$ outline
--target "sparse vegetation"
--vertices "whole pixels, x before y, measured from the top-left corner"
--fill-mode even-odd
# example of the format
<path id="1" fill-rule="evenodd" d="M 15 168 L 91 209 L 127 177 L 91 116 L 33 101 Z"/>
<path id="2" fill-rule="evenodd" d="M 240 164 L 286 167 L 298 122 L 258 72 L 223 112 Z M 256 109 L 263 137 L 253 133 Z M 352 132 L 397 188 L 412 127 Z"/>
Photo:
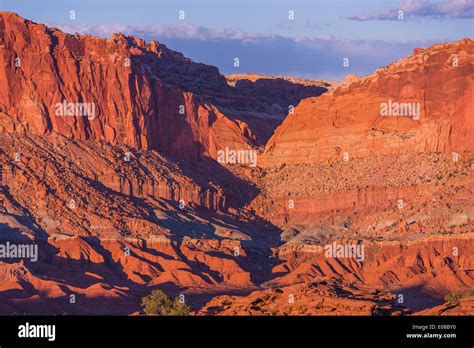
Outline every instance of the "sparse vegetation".
<path id="1" fill-rule="evenodd" d="M 142 298 L 142 309 L 145 314 L 149 316 L 185 316 L 190 315 L 192 310 L 190 306 L 189 306 L 183 302 L 177 296 L 174 300 L 163 291 L 161 290 L 153 290 L 150 295 Z"/>
<path id="2" fill-rule="evenodd" d="M 444 297 L 444 300 L 453 304 L 458 302 L 465 297 L 474 296 L 474 288 L 471 289 L 465 292 L 452 292 L 448 294 Z"/>

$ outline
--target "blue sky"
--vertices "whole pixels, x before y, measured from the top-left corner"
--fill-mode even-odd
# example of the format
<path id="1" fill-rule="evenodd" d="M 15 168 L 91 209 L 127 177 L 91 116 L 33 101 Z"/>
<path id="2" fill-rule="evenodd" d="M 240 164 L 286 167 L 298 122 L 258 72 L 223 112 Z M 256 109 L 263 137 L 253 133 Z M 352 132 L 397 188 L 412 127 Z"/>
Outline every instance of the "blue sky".
<path id="1" fill-rule="evenodd" d="M 451 41 L 474 36 L 474 0 L 261 0 L 103 0 L 1 0 L 0 5 L 3 10 L 16 12 L 28 19 L 58 27 L 69 32 L 91 33 L 106 37 L 117 31 L 141 37 L 147 40 L 155 39 L 197 61 L 217 66 L 222 73 L 255 73 L 281 75 L 293 75 L 310 78 L 341 79 L 349 73 L 367 74 L 380 67 L 411 53 L 414 48 L 444 41 Z M 242 63 L 237 69 L 233 65 L 233 60 L 237 56 Z M 179 10 L 185 11 L 185 20 L 179 20 Z M 349 67 L 343 66 L 342 61 L 345 57 L 349 58 Z M 70 10 L 75 10 L 76 18 L 70 21 Z M 399 10 L 403 10 L 404 20 L 398 20 Z M 294 11 L 294 21 L 288 18 L 290 10 Z"/>

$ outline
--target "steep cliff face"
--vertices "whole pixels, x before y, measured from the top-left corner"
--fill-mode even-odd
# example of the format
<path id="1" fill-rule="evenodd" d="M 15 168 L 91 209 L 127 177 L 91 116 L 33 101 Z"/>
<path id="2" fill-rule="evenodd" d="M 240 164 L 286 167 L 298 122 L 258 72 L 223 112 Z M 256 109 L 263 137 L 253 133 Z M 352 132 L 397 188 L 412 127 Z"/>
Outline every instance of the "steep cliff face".
<path id="1" fill-rule="evenodd" d="M 0 15 L 0 91 L 0 243 L 20 242 L 39 246 L 38 260 L 6 258 L 0 260 L 0 313 L 132 314 L 140 309 L 140 298 L 157 287 L 189 296 L 191 304 L 203 314 L 347 314 L 351 315 L 404 314 L 437 305 L 449 291 L 464 291 L 474 285 L 471 271 L 474 219 L 474 162 L 472 105 L 474 40 L 432 46 L 364 78 L 354 78 L 319 98 L 300 99 L 331 89 L 323 82 L 253 75 L 236 75 L 225 78 L 213 67 L 195 63 L 159 44 L 117 34 L 108 39 L 66 34 L 23 19 L 9 12 Z M 287 113 L 289 104 L 298 105 L 278 129 L 258 161 L 263 167 L 224 166 L 212 160 L 220 149 L 247 149 L 265 144 L 273 129 Z M 365 245 L 364 260 L 348 256 L 326 256 L 322 248 L 331 243 Z M 380 116 L 383 102 L 391 113 L 396 102 L 414 102 L 416 115 Z M 72 307 L 66 299 L 73 293 L 81 299 L 80 306 Z M 460 313 L 473 313 L 467 298 L 460 308 Z M 405 303 L 396 302 L 399 294 L 405 295 Z M 432 309 L 436 313 L 446 311 L 443 306 Z M 430 295 L 420 308 L 415 305 Z"/>
<path id="2" fill-rule="evenodd" d="M 153 149 L 168 155 L 189 159 L 195 159 L 205 156 L 215 158 L 218 149 L 247 149 L 255 145 L 263 145 L 279 122 L 267 119 L 275 110 L 262 108 L 262 100 L 271 105 L 265 96 L 243 93 L 230 85 L 215 67 L 196 63 L 154 41 L 147 44 L 143 40 L 118 34 L 106 39 L 85 35 L 69 35 L 58 30 L 28 21 L 12 13 L 0 13 L 0 60 L 4 63 L 0 69 L 0 130 L 42 135 L 55 132 L 77 140 L 101 140 L 117 144 L 123 144 L 143 149 Z M 290 83 L 295 89 L 294 97 L 295 103 L 305 96 L 321 94 L 325 89 L 308 89 L 304 86 Z M 286 115 L 279 108 L 277 118 Z M 71 105 L 83 109 L 71 109 Z"/>
<path id="3" fill-rule="evenodd" d="M 350 158 L 395 153 L 403 153 L 409 150 L 420 152 L 440 152 L 474 150 L 473 94 L 474 76 L 474 39 L 465 39 L 452 43 L 438 44 L 425 49 L 417 49 L 412 56 L 405 58 L 378 70 L 372 75 L 349 82 L 318 98 L 310 98 L 303 100 L 295 110 L 294 115 L 289 115 L 277 129 L 266 146 L 265 153 L 260 162 L 264 167 L 286 163 L 329 162 L 343 160 L 345 152 Z"/>
<path id="4" fill-rule="evenodd" d="M 27 21 L 11 13 L 1 13 L 0 18 L 0 58 L 3 63 L 0 72 L 0 126 L 3 131 L 43 135 L 55 132 L 77 140 L 101 140 L 146 149 L 154 149 L 170 155 L 193 159 L 203 155 L 212 157 L 218 147 L 247 148 L 252 141 L 252 136 L 245 122 L 227 118 L 207 100 L 178 83 L 173 83 L 173 79 L 179 79 L 181 70 L 192 69 L 196 79 L 206 79 L 211 84 L 216 81 L 224 86 L 225 80 L 213 67 L 197 64 L 155 42 L 148 44 L 141 40 L 117 34 L 108 39 L 101 39 L 90 36 L 74 36 Z M 81 103 L 86 112 L 78 115 L 60 115 L 59 110 L 61 103 Z M 160 78 L 165 66 L 170 70 L 172 65 L 174 75 L 164 79 Z"/>
<path id="5" fill-rule="evenodd" d="M 413 313 L 441 304 L 445 295 L 453 291 L 465 292 L 474 285 L 470 269 L 472 261 L 469 251 L 473 244 L 474 205 L 473 122 L 474 40 L 463 40 L 414 51 L 414 56 L 403 59 L 364 78 L 353 78 L 318 98 L 304 99 L 276 130 L 259 159 L 260 168 L 240 174 L 256 184 L 260 194 L 249 204 L 260 215 L 282 228 L 281 240 L 285 243 L 276 249 L 279 260 L 286 260 L 273 269 L 275 277 L 264 285 L 272 289 L 258 290 L 247 296 L 226 296 L 215 298 L 203 308 L 203 314 L 234 314 L 273 315 L 288 313 L 297 315 L 366 313 L 405 314 L 397 305 L 398 297 L 402 295 L 401 307 Z M 334 242 L 342 246 L 365 245 L 365 258 L 362 262 L 353 257 L 334 257 L 325 255 L 325 247 Z M 370 300 L 354 310 L 352 298 L 365 298 L 365 292 L 371 293 Z M 470 303 L 466 300 L 458 312 L 467 314 Z M 441 306 L 434 308 L 432 312 L 447 310 Z M 395 295 L 392 299 L 385 297 L 388 292 Z M 289 304 L 289 295 L 296 300 Z"/>

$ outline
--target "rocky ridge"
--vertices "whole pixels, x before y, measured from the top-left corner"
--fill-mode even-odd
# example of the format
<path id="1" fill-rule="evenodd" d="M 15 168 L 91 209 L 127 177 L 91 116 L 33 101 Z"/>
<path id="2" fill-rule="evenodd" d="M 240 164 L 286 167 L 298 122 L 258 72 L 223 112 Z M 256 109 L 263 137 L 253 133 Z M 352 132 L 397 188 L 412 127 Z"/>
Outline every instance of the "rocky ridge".
<path id="1" fill-rule="evenodd" d="M 450 312 L 451 305 L 442 304 L 445 294 L 473 288 L 472 257 L 474 210 L 472 91 L 473 40 L 468 39 L 417 50 L 410 56 L 363 78 L 353 78 L 334 88 L 325 82 L 253 75 L 221 76 L 215 67 L 195 63 L 163 45 L 117 34 L 106 40 L 87 35 L 69 35 L 10 13 L 0 13 L 0 55 L 5 63 L 0 68 L 0 240 L 39 245 L 38 260 L 0 260 L 0 313 L 132 314 L 139 311 L 140 298 L 156 287 L 175 295 L 182 292 L 199 315 L 247 314 L 254 315 L 397 315 Z M 256 168 L 215 163 L 218 149 L 256 149 L 265 145 Z M 380 104 L 387 101 L 420 102 L 420 118 L 380 117 Z M 65 101 L 77 103 L 94 102 L 95 117 L 67 117 L 56 114 L 57 104 Z M 333 244 L 364 246 L 363 260 L 353 256 L 327 257 L 324 249 Z M 459 314 L 470 313 L 468 297 L 459 302 Z M 290 113 L 266 143 L 291 106 L 295 106 L 294 114 Z M 73 306 L 68 299 L 74 293 L 81 306 Z"/>

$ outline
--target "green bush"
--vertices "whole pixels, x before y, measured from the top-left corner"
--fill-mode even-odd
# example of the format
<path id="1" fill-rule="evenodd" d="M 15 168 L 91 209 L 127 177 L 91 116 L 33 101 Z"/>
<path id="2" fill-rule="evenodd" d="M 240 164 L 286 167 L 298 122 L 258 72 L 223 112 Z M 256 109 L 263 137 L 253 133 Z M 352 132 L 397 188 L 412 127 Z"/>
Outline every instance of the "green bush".
<path id="1" fill-rule="evenodd" d="M 192 310 L 189 306 L 181 302 L 178 297 L 173 300 L 172 298 L 167 295 L 164 291 L 160 290 L 153 290 L 149 296 L 142 298 L 142 308 L 144 313 L 149 316 L 186 316 L 190 314 Z"/>
<path id="2" fill-rule="evenodd" d="M 459 292 L 452 292 L 445 296 L 444 299 L 446 301 L 452 303 L 456 303 L 458 302 L 465 297 L 474 296 L 474 288 L 463 293 Z"/>
<path id="3" fill-rule="evenodd" d="M 452 292 L 448 294 L 444 297 L 444 300 L 451 303 L 455 303 L 462 299 L 462 294 L 458 292 Z"/>

